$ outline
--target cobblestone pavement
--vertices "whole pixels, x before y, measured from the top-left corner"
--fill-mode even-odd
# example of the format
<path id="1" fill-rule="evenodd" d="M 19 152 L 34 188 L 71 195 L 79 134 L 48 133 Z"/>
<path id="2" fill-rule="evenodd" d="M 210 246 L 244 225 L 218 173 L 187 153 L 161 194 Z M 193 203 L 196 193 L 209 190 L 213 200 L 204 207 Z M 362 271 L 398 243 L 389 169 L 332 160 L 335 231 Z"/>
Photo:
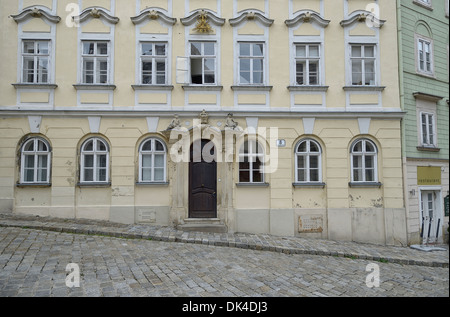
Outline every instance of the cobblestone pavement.
<path id="1" fill-rule="evenodd" d="M 448 251 L 426 252 L 404 248 L 384 248 L 385 252 L 390 249 L 394 250 L 397 257 L 385 253 L 385 257 L 357 256 L 357 247 L 367 252 L 371 249 L 381 251 L 377 246 L 353 244 L 353 253 L 328 255 L 323 249 L 321 253 L 305 252 L 284 246 L 274 252 L 264 249 L 212 245 L 186 238 L 186 243 L 174 243 L 132 237 L 120 238 L 109 235 L 94 235 L 64 232 L 55 222 L 46 221 L 45 230 L 26 229 L 24 224 L 37 223 L 25 218 L 13 220 L 10 216 L 0 218 L 0 287 L 0 296 L 55 296 L 59 297 L 66 296 L 166 296 L 205 297 L 222 296 L 231 297 L 276 296 L 358 296 L 449 296 Z M 66 269 L 69 263 L 78 264 L 80 275 L 80 286 L 71 288 L 66 285 L 66 278 L 76 271 Z M 379 287 L 368 288 L 366 280 L 375 270 L 368 270 L 368 264 L 377 264 L 379 271 L 380 282 Z M 434 257 L 433 261 L 426 263 L 416 257 L 425 254 Z M 407 253 L 410 259 L 402 263 L 399 249 Z M 299 243 L 313 245 L 314 241 L 299 239 Z M 123 235 L 129 227 L 109 224 L 116 228 L 122 228 Z M 320 243 L 326 243 L 319 240 L 316 249 L 320 251 Z M 343 244 L 334 241 L 335 248 Z M 78 222 L 79 229 L 84 225 Z M 39 219 L 42 227 L 43 219 Z M 75 222 L 71 222 L 74 230 Z"/>

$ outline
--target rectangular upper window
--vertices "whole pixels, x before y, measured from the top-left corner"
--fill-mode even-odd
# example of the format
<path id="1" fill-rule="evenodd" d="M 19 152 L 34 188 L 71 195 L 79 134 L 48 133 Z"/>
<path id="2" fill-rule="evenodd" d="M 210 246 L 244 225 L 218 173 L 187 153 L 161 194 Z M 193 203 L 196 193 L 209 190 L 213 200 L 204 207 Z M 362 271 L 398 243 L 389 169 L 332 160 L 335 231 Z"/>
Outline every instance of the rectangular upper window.
<path id="1" fill-rule="evenodd" d="M 191 42 L 189 47 L 190 59 L 190 73 L 191 84 L 197 84 L 201 85 L 205 84 L 209 85 L 213 85 L 217 83 L 216 74 L 216 42 Z"/>
<path id="2" fill-rule="evenodd" d="M 417 37 L 416 47 L 417 53 L 417 72 L 427 75 L 433 75 L 433 59 L 432 44 L 431 40 L 428 40 L 424 38 Z"/>
<path id="3" fill-rule="evenodd" d="M 433 147 L 436 145 L 435 134 L 434 130 L 435 132 L 434 114 L 430 113 L 422 112 L 420 114 L 421 134 L 422 146 L 429 147 Z"/>
<path id="4" fill-rule="evenodd" d="M 22 45 L 22 82 L 24 83 L 45 84 L 50 82 L 49 77 L 50 46 L 50 41 L 46 40 L 23 40 Z"/>
<path id="5" fill-rule="evenodd" d="M 246 85 L 246 84 L 255 85 L 263 85 L 265 80 L 264 58 L 265 52 L 264 43 L 241 42 L 239 45 L 239 84 Z"/>
<path id="6" fill-rule="evenodd" d="M 141 42 L 140 45 L 140 58 L 141 68 L 140 66 L 141 74 L 140 79 L 142 85 L 163 85 L 167 84 L 167 69 L 168 65 L 167 58 L 167 43 L 163 43 L 157 42 L 154 43 L 150 42 Z"/>
<path id="7" fill-rule="evenodd" d="M 351 62 L 351 84 L 353 85 L 372 86 L 376 85 L 376 46 L 371 44 L 372 45 L 351 45 L 351 52 L 350 56 Z"/>
<path id="8" fill-rule="evenodd" d="M 321 53 L 319 44 L 297 44 L 295 47 L 295 54 L 296 80 L 295 85 L 320 85 L 320 57 Z"/>
<path id="9" fill-rule="evenodd" d="M 105 84 L 109 83 L 110 54 L 109 41 L 82 41 L 82 84 Z"/>

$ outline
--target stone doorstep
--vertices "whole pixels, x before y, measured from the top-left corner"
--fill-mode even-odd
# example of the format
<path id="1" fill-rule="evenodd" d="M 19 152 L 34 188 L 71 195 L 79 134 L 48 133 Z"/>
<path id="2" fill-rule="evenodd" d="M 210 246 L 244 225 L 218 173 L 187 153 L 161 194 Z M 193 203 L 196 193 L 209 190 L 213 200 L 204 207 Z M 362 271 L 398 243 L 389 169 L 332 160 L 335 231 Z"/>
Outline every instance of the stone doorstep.
<path id="1" fill-rule="evenodd" d="M 206 232 L 211 233 L 227 233 L 228 229 L 226 225 L 222 224 L 219 218 L 188 218 L 184 219 L 184 223 L 177 226 L 178 231 L 179 230 L 191 232 L 190 231 Z"/>

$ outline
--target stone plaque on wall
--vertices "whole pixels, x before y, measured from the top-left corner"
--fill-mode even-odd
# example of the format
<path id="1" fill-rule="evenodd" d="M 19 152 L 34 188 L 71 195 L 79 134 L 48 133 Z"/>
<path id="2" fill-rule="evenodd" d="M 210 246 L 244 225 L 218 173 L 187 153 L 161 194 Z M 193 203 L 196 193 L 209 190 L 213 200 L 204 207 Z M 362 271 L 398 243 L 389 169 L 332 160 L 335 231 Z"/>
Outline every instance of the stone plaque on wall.
<path id="1" fill-rule="evenodd" d="M 323 230 L 323 216 L 321 215 L 302 215 L 300 216 L 299 217 L 299 230 L 298 228 L 299 233 L 321 233 Z"/>

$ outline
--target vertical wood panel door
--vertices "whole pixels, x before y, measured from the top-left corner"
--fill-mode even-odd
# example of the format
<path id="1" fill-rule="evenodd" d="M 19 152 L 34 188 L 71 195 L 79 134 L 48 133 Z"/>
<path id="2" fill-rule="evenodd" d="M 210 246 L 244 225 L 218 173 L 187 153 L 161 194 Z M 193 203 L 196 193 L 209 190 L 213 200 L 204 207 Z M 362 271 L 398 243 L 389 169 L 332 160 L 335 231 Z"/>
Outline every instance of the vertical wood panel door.
<path id="1" fill-rule="evenodd" d="M 198 140 L 192 144 L 190 153 L 189 174 L 189 218 L 217 218 L 217 197 L 216 193 L 217 189 L 217 164 L 215 158 L 215 149 L 212 142 L 208 140 Z"/>

